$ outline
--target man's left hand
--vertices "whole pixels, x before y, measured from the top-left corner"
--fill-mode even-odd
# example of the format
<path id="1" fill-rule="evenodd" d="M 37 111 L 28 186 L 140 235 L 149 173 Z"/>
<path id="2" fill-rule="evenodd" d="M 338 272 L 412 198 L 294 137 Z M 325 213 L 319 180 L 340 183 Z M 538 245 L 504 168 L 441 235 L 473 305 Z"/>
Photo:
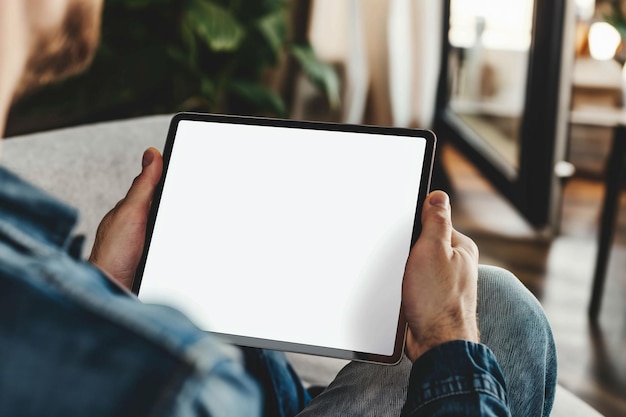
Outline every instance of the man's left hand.
<path id="1" fill-rule="evenodd" d="M 108 274 L 127 289 L 131 289 L 134 276 L 144 248 L 147 220 L 153 194 L 162 174 L 163 163 L 161 155 L 157 149 L 149 148 L 144 152 L 142 162 L 142 171 L 134 180 L 126 196 L 104 217 L 99 226 L 89 261 Z"/>

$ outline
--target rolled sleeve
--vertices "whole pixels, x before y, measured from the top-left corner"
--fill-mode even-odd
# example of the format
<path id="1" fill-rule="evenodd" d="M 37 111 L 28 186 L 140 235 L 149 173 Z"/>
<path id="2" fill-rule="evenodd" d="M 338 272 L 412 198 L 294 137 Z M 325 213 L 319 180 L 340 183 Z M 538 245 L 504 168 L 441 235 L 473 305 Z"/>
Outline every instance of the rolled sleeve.
<path id="1" fill-rule="evenodd" d="M 407 400 L 401 415 L 405 417 L 434 416 L 510 416 L 505 380 L 494 355 L 486 346 L 466 341 L 455 341 L 443 344 L 432 349 L 417 359 L 412 368 L 408 389 Z"/>

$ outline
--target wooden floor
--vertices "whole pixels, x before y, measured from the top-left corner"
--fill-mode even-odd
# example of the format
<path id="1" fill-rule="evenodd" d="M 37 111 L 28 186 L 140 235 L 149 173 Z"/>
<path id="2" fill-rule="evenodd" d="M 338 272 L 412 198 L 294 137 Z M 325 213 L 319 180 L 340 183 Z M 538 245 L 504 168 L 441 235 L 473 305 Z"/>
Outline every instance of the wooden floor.
<path id="1" fill-rule="evenodd" d="M 559 382 L 608 417 L 626 417 L 626 191 L 622 197 L 621 212 L 610 261 L 601 315 L 597 326 L 592 326 L 586 316 L 597 246 L 596 242 L 600 205 L 603 195 L 602 181 L 575 177 L 569 180 L 564 189 L 560 232 L 555 237 L 549 238 L 531 228 L 506 201 L 501 198 L 470 164 L 453 149 L 447 146 L 443 151 L 443 162 L 452 183 L 453 222 L 456 228 L 474 239 L 481 250 L 480 262 L 504 267 L 516 274 L 541 302 L 553 327 L 559 359 Z"/>

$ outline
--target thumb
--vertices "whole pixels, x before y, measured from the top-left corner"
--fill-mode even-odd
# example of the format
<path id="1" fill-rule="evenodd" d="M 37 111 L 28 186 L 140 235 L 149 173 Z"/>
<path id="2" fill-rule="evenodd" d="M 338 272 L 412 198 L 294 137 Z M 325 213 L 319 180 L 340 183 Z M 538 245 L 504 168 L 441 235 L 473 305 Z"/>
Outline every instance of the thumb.
<path id="1" fill-rule="evenodd" d="M 420 240 L 429 241 L 439 241 L 450 246 L 453 229 L 451 219 L 451 214 L 449 198 L 445 192 L 441 191 L 433 191 L 428 196 L 422 208 L 422 231 L 420 236 Z"/>
<path id="2" fill-rule="evenodd" d="M 142 159 L 142 172 L 137 176 L 128 192 L 125 200 L 130 203 L 143 203 L 148 204 L 151 200 L 155 189 L 161 177 L 163 166 L 162 156 L 158 150 L 151 147 L 144 152 Z"/>

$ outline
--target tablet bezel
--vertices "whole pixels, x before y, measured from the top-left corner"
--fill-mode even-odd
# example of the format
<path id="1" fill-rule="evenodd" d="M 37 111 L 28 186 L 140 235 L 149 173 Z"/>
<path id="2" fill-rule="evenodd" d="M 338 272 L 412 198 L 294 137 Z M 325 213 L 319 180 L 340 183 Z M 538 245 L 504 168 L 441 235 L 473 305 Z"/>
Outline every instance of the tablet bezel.
<path id="1" fill-rule="evenodd" d="M 142 280 L 160 202 L 179 123 L 183 121 L 194 121 L 220 123 L 253 125 L 326 131 L 337 131 L 419 138 L 425 140 L 425 150 L 414 220 L 411 242 L 411 248 L 421 232 L 421 210 L 422 204 L 429 190 L 436 143 L 436 137 L 432 131 L 420 129 L 359 125 L 254 117 L 196 113 L 185 112 L 174 115 L 170 124 L 163 153 L 163 171 L 161 179 L 155 190 L 147 224 L 144 250 L 133 283 L 132 292 L 138 295 Z M 261 348 L 294 352 L 384 364 L 394 364 L 399 362 L 403 355 L 406 332 L 406 324 L 400 307 L 393 354 L 389 356 L 365 352 L 360 352 L 257 338 L 217 333 L 231 343 Z"/>

